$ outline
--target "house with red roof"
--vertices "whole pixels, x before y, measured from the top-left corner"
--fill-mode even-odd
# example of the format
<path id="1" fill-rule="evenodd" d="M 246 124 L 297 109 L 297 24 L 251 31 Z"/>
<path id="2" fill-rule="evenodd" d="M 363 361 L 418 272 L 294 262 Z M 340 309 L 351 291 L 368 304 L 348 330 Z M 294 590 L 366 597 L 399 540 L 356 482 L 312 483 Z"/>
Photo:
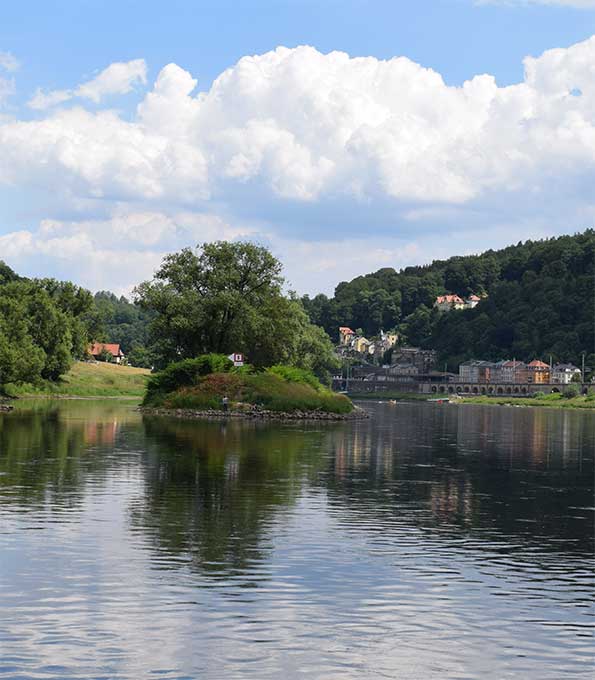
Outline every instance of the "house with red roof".
<path id="1" fill-rule="evenodd" d="M 103 356 L 106 354 L 111 355 L 113 363 L 121 364 L 125 360 L 125 356 L 118 343 L 93 343 L 88 349 L 88 354 L 98 361 L 103 360 Z"/>
<path id="2" fill-rule="evenodd" d="M 349 345 L 356 334 L 351 328 L 347 327 L 339 327 L 339 336 L 341 345 Z"/>
<path id="3" fill-rule="evenodd" d="M 464 300 L 455 294 L 445 294 L 447 295 L 438 296 L 435 301 L 434 306 L 441 311 L 449 311 L 453 309 L 462 309 L 466 306 Z"/>
<path id="4" fill-rule="evenodd" d="M 463 299 L 459 296 L 455 294 L 445 294 L 437 297 L 433 306 L 442 311 L 449 311 L 453 309 L 471 309 L 477 306 L 481 299 L 480 297 L 474 294 L 465 299 Z"/>
<path id="5" fill-rule="evenodd" d="M 528 382 L 536 384 L 550 383 L 550 369 L 549 365 L 539 360 L 535 359 L 527 365 L 528 377 Z"/>

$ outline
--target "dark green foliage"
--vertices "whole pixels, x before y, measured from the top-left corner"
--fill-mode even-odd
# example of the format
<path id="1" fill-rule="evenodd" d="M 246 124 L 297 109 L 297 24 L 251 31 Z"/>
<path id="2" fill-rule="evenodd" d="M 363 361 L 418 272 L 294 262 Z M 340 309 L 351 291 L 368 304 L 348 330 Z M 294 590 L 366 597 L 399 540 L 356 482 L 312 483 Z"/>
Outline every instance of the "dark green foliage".
<path id="1" fill-rule="evenodd" d="M 141 283 L 136 290 L 137 302 L 152 316 L 150 332 L 156 365 L 160 367 L 170 362 L 212 352 L 226 354 L 240 352 L 246 355 L 249 362 L 259 368 L 278 363 L 295 365 L 314 372 L 327 383 L 337 363 L 330 340 L 323 330 L 312 324 L 300 301 L 282 293 L 281 264 L 264 248 L 245 242 L 204 244 L 198 252 L 187 248 L 165 258 L 153 281 Z"/>
<path id="2" fill-rule="evenodd" d="M 149 347 L 149 325 L 152 315 L 123 296 L 119 297 L 107 291 L 99 291 L 93 298 L 94 303 L 85 316 L 85 321 L 88 327 L 91 338 L 96 341 L 118 343 L 131 365 L 150 369 L 156 362 L 153 353 Z"/>
<path id="3" fill-rule="evenodd" d="M 181 388 L 189 387 L 197 385 L 201 378 L 215 372 L 228 372 L 233 368 L 233 364 L 225 355 L 215 354 L 208 354 L 195 358 L 174 362 L 150 378 L 147 387 L 147 393 L 144 400 L 144 404 L 152 404 L 162 400 L 164 396 Z"/>
<path id="4" fill-rule="evenodd" d="M 577 397 L 580 393 L 580 392 L 579 388 L 575 385 L 568 385 L 563 391 L 563 397 L 567 399 L 571 399 Z"/>
<path id="5" fill-rule="evenodd" d="M 278 376 L 287 382 L 307 385 L 318 391 L 322 390 L 322 386 L 320 382 L 312 372 L 292 366 L 276 365 L 267 369 L 267 372 Z"/>
<path id="6" fill-rule="evenodd" d="M 101 362 L 107 363 L 111 363 L 113 360 L 113 355 L 107 349 L 103 348 L 97 357 L 97 360 Z"/>
<path id="7" fill-rule="evenodd" d="M 389 268 L 339 284 L 333 298 L 318 296 L 302 300 L 313 322 L 322 326 L 336 339 L 339 324 L 359 328 L 369 337 L 396 324 L 403 339 L 410 344 L 438 350 L 442 361 L 448 361 L 450 368 L 469 358 L 497 359 L 508 356 L 527 361 L 537 357 L 552 357 L 553 361 L 578 363 L 582 352 L 586 352 L 586 366 L 595 370 L 595 232 L 591 229 L 579 234 L 537 241 L 529 241 L 497 251 L 434 262 L 428 266 L 408 267 L 398 272 Z M 488 295 L 473 309 L 439 313 L 433 307 L 435 297 L 447 293 L 456 293 L 464 298 L 472 293 Z"/>
<path id="8" fill-rule="evenodd" d="M 0 285 L 0 384 L 26 382 L 35 383 L 42 379 L 56 380 L 68 370 L 74 357 L 80 356 L 87 342 L 86 329 L 80 318 L 89 299 L 75 286 L 68 284 L 53 286 L 49 280 L 35 281 L 21 279 Z"/>
<path id="9" fill-rule="evenodd" d="M 0 285 L 14 281 L 21 279 L 12 269 L 1 260 L 0 261 Z"/>
<path id="10" fill-rule="evenodd" d="M 257 372 L 250 366 L 236 368 L 228 358 L 219 354 L 209 354 L 193 359 L 189 359 L 174 363 L 150 378 L 143 404 L 147 406 L 163 406 L 169 408 L 209 409 L 222 407 L 222 397 L 226 396 L 233 402 L 254 405 L 275 411 L 318 410 L 327 412 L 346 413 L 352 410 L 352 404 L 345 396 L 335 394 L 320 383 L 316 376 L 306 370 L 290 366 L 276 365 L 264 371 Z"/>

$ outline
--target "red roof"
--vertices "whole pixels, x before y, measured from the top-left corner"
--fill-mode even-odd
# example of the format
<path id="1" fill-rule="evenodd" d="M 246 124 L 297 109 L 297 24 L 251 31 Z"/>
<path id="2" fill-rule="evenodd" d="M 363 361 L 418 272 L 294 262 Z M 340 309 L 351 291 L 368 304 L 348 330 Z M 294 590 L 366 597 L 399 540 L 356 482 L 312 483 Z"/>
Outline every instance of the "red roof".
<path id="1" fill-rule="evenodd" d="M 481 298 L 474 294 L 472 294 L 468 299 L 472 301 L 481 301 Z"/>
<path id="2" fill-rule="evenodd" d="M 339 327 L 339 329 L 340 333 L 347 334 L 351 334 L 355 335 L 354 331 L 352 330 L 348 327 Z"/>
<path id="3" fill-rule="evenodd" d="M 115 357 L 119 357 L 124 356 L 120 349 L 120 345 L 116 343 L 93 343 L 89 348 L 89 353 L 93 356 L 97 356 L 101 354 L 104 350 L 110 353 Z"/>
<path id="4" fill-rule="evenodd" d="M 544 368 L 546 369 L 550 367 L 545 363 L 539 360 L 535 359 L 528 364 L 529 367 L 538 368 Z"/>
<path id="5" fill-rule="evenodd" d="M 440 304 L 443 303 L 452 303 L 450 304 L 458 303 L 463 304 L 463 300 L 459 296 L 455 294 L 447 294 L 449 295 L 438 296 L 436 299 L 436 303 Z"/>

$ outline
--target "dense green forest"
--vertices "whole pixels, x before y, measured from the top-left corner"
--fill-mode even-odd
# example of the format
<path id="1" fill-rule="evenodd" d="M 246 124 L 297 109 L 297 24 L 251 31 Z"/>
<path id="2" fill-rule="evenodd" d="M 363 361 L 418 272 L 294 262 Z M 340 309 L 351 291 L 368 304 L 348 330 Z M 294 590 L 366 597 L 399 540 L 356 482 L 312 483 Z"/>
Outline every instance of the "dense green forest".
<path id="1" fill-rule="evenodd" d="M 587 363 L 595 367 L 595 231 L 591 229 L 580 234 L 522 243 L 496 251 L 489 250 L 479 255 L 453 257 L 424 266 L 408 267 L 400 271 L 388 268 L 338 284 L 333 297 L 321 295 L 301 299 L 313 322 L 321 326 L 336 340 L 339 325 L 348 325 L 373 337 L 382 329 L 397 329 L 406 343 L 438 350 L 441 358 L 453 369 L 460 361 L 471 358 L 495 359 L 513 357 L 524 360 L 551 355 L 555 361 L 579 361 L 582 351 L 587 353 Z M 488 295 L 473 309 L 440 313 L 433 306 L 436 296 L 453 292 L 463 297 L 473 294 Z"/>

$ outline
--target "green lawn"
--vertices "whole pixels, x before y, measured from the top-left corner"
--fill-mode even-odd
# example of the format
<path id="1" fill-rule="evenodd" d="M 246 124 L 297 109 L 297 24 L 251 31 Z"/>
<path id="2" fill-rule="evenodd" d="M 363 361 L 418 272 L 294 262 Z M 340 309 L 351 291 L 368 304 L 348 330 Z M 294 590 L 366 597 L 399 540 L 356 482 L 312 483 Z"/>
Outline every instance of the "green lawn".
<path id="1" fill-rule="evenodd" d="M 544 395 L 540 397 L 522 398 L 506 396 L 489 397 L 485 396 L 478 396 L 464 397 L 457 401 L 463 403 L 486 404 L 508 405 L 542 407 L 563 408 L 582 409 L 595 409 L 595 395 L 583 396 L 579 396 L 572 398 L 566 398 L 561 394 L 556 393 Z"/>
<path id="2" fill-rule="evenodd" d="M 57 383 L 46 381 L 38 385 L 24 384 L 8 384 L 3 387 L 7 396 L 16 397 L 43 396 L 102 397 L 127 397 L 142 398 L 144 394 L 148 377 L 151 372 L 147 369 L 143 369 L 104 363 L 96 363 L 76 362 L 68 373 Z"/>

